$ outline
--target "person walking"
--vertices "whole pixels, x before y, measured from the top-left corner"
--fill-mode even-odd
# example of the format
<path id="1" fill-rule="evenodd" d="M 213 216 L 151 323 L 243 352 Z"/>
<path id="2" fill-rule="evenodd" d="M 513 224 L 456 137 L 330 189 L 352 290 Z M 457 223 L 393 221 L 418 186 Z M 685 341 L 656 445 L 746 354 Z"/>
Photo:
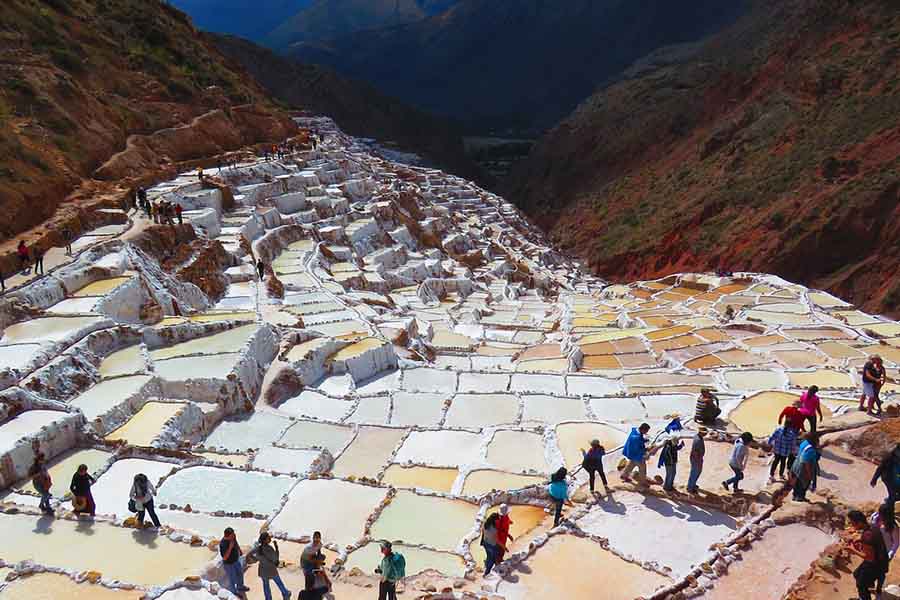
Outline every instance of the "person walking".
<path id="1" fill-rule="evenodd" d="M 321 554 L 321 550 L 323 546 L 320 532 L 317 531 L 313 533 L 311 542 L 305 547 L 301 554 L 300 561 L 301 568 L 304 574 L 305 586 L 305 591 L 311 591 L 315 588 L 316 572 L 321 566 L 318 558 Z"/>
<path id="2" fill-rule="evenodd" d="M 509 512 L 509 508 L 507 504 L 501 504 L 499 508 L 499 518 L 496 525 L 497 531 L 497 541 L 499 549 L 499 555 L 497 559 L 497 563 L 501 563 L 508 550 L 508 542 L 513 542 L 514 538 L 510 533 L 510 527 L 513 522 L 510 517 Z"/>
<path id="3" fill-rule="evenodd" d="M 784 480 L 785 468 L 791 469 L 795 452 L 795 446 L 797 442 L 797 431 L 790 427 L 785 425 L 776 428 L 770 436 L 768 443 L 772 448 L 774 456 L 770 469 L 770 474 L 769 483 L 774 483 L 776 467 L 778 469 L 780 478 Z"/>
<path id="4" fill-rule="evenodd" d="M 89 474 L 87 465 L 81 464 L 77 469 L 71 480 L 70 491 L 73 495 L 73 512 L 77 515 L 87 512 L 91 516 L 95 516 L 96 506 L 91 493 L 91 486 L 95 483 L 95 479 Z"/>
<path id="5" fill-rule="evenodd" d="M 396 583 L 405 576 L 405 559 L 402 554 L 393 552 L 392 545 L 388 540 L 381 543 L 382 560 L 375 572 L 380 575 L 379 591 L 378 600 L 396 600 Z"/>
<path id="6" fill-rule="evenodd" d="M 701 391 L 696 403 L 694 420 L 699 423 L 710 425 L 714 425 L 716 420 L 721 413 L 718 398 L 713 394 L 711 390 L 703 388 Z"/>
<path id="7" fill-rule="evenodd" d="M 573 507 L 573 503 L 569 500 L 568 484 L 566 480 L 569 471 L 564 467 L 560 467 L 551 477 L 551 481 L 548 488 L 548 492 L 555 505 L 554 527 L 558 526 L 561 520 L 563 503 Z"/>
<path id="8" fill-rule="evenodd" d="M 257 262 L 256 267 L 259 279 L 259 281 L 263 281 L 265 272 L 265 265 L 262 260 L 263 259 L 259 259 Z"/>
<path id="9" fill-rule="evenodd" d="M 33 248 L 34 262 L 34 271 L 35 275 L 44 275 L 44 267 L 43 263 L 44 253 L 39 245 L 35 245 Z"/>
<path id="10" fill-rule="evenodd" d="M 877 529 L 870 525 L 863 514 L 857 510 L 851 510 L 847 516 L 851 532 L 846 547 L 852 553 L 862 558 L 862 562 L 853 572 L 858 594 L 860 600 L 872 600 L 871 589 L 886 571 L 889 562 L 882 535 Z"/>
<path id="11" fill-rule="evenodd" d="M 159 528 L 161 524 L 155 511 L 154 498 L 156 491 L 154 487 L 146 475 L 142 473 L 135 475 L 130 493 L 130 499 L 134 502 L 134 506 L 137 517 L 138 526 L 143 528 L 144 524 L 145 513 L 149 515 L 155 528 Z"/>
<path id="12" fill-rule="evenodd" d="M 813 484 L 817 474 L 819 455 L 817 447 L 817 435 L 810 432 L 804 435 L 804 440 L 801 442 L 798 455 L 791 468 L 791 472 L 793 480 L 793 500 L 799 502 L 807 502 L 806 493 Z"/>
<path id="13" fill-rule="evenodd" d="M 183 209 L 180 203 L 176 203 L 175 206 L 175 212 L 179 226 L 183 224 Z"/>
<path id="14" fill-rule="evenodd" d="M 623 481 L 631 481 L 631 473 L 636 468 L 638 473 L 637 477 L 638 481 L 642 485 L 646 483 L 646 460 L 647 450 L 645 436 L 650 431 L 650 427 L 647 423 L 643 423 L 637 428 L 632 428 L 623 448 L 623 455 L 628 460 L 622 471 L 620 476 Z"/>
<path id="15" fill-rule="evenodd" d="M 884 503 L 879 508 L 870 518 L 871 525 L 880 531 L 883 539 L 887 556 L 887 561 L 881 574 L 877 581 L 876 594 L 878 596 L 882 595 L 883 588 L 891 562 L 900 546 L 900 528 L 897 523 L 894 506 L 892 503 Z"/>
<path id="16" fill-rule="evenodd" d="M 734 493 L 740 492 L 739 484 L 744 478 L 744 473 L 749 456 L 749 445 L 753 438 L 752 434 L 745 432 L 734 442 L 733 450 L 728 464 L 734 473 L 733 477 L 722 482 L 723 487 L 727 490 L 733 485 Z"/>
<path id="17" fill-rule="evenodd" d="M 500 548 L 498 543 L 497 522 L 501 516 L 497 513 L 491 513 L 487 518 L 484 524 L 482 532 L 481 544 L 485 551 L 484 572 L 484 576 L 489 576 L 495 564 L 499 562 L 500 552 Z"/>
<path id="18" fill-rule="evenodd" d="M 244 581 L 244 577 L 243 564 L 241 558 L 242 552 L 234 531 L 230 526 L 224 530 L 223 537 L 219 544 L 219 552 L 222 559 L 224 569 L 228 577 L 229 583 L 229 588 L 232 593 L 240 598 L 246 598 L 245 592 L 249 591 L 249 587 L 245 586 Z"/>
<path id="19" fill-rule="evenodd" d="M 893 450 L 882 458 L 873 475 L 870 482 L 870 487 L 875 487 L 879 478 L 883 482 L 887 491 L 885 502 L 894 502 L 900 500 L 900 444 L 897 444 Z"/>
<path id="20" fill-rule="evenodd" d="M 869 357 L 862 370 L 862 384 L 863 390 L 860 399 L 859 411 L 866 410 L 869 415 L 873 415 L 873 409 L 877 404 L 877 413 L 874 414 L 881 416 L 882 410 L 882 403 L 880 399 L 880 391 L 886 380 L 886 374 L 881 356 L 876 354 Z M 867 407 L 864 405 L 867 399 Z"/>
<path id="21" fill-rule="evenodd" d="M 804 423 L 806 419 L 804 415 L 800 411 L 801 404 L 799 398 L 792 403 L 792 404 L 785 407 L 779 415 L 778 424 L 782 426 L 782 424 L 795 430 L 799 436 L 800 432 L 805 431 Z"/>
<path id="22" fill-rule="evenodd" d="M 692 494 L 699 493 L 698 481 L 703 469 L 705 454 L 705 438 L 708 432 L 707 428 L 701 426 L 693 437 L 691 446 L 690 457 L 690 463 L 691 467 L 687 485 L 687 491 Z"/>
<path id="23" fill-rule="evenodd" d="M 0 293 L 5 293 L 6 290 L 5 285 L 5 280 L 2 268 L 0 268 Z"/>
<path id="24" fill-rule="evenodd" d="M 258 540 L 258 546 L 253 553 L 259 562 L 258 569 L 258 576 L 262 581 L 263 593 L 265 600 L 272 600 L 271 584 L 273 581 L 280 591 L 284 600 L 289 600 L 291 597 L 291 592 L 287 589 L 278 572 L 280 561 L 280 555 L 277 541 L 272 540 L 271 536 L 266 530 L 260 533 Z"/>
<path id="25" fill-rule="evenodd" d="M 28 264 L 29 258 L 29 252 L 26 244 L 24 240 L 20 240 L 20 241 L 17 247 L 17 255 L 19 262 L 19 270 L 28 275 L 28 271 L 26 268 Z"/>
<path id="26" fill-rule="evenodd" d="M 66 254 L 68 256 L 72 256 L 72 246 L 71 246 L 74 236 L 71 230 L 67 227 L 62 230 L 62 237 L 65 244 Z"/>
<path id="27" fill-rule="evenodd" d="M 30 470 L 30 474 L 32 478 L 32 484 L 41 497 L 39 505 L 40 510 L 45 514 L 52 515 L 54 512 L 50 503 L 52 498 L 51 494 L 52 480 L 44 462 L 42 455 L 38 454 L 35 458 L 34 462 Z"/>
<path id="28" fill-rule="evenodd" d="M 823 418 L 823 414 L 821 408 L 820 400 L 817 394 L 820 388 L 814 385 L 808 388 L 806 392 L 801 395 L 799 411 L 810 424 L 810 433 L 815 433 L 817 428 L 817 415 L 820 422 Z"/>
<path id="29" fill-rule="evenodd" d="M 590 491 L 592 494 L 595 493 L 595 477 L 598 473 L 603 484 L 605 492 L 609 495 L 609 488 L 603 465 L 603 458 L 605 455 L 605 449 L 600 443 L 599 439 L 593 439 L 590 443 L 590 449 L 586 451 L 582 447 L 581 451 L 583 457 L 582 466 L 588 474 Z"/>
<path id="30" fill-rule="evenodd" d="M 671 492 L 675 490 L 674 484 L 677 468 L 677 457 L 678 451 L 684 447 L 684 443 L 678 439 L 675 435 L 671 435 L 665 441 L 661 450 L 658 464 L 658 468 L 665 468 L 665 476 L 663 488 L 666 492 Z"/>

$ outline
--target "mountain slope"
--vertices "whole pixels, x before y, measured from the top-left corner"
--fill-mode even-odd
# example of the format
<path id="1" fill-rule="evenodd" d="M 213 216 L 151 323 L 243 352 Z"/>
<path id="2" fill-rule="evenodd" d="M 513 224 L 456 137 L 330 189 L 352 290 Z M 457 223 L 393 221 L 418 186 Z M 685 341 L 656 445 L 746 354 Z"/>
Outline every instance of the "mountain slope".
<path id="1" fill-rule="evenodd" d="M 677 271 L 717 268 L 769 271 L 831 290 L 869 309 L 898 313 L 900 305 L 900 107 L 900 12 L 891 0 L 866 0 L 850 3 L 834 0 L 757 0 L 752 11 L 732 27 L 683 56 L 658 55 L 638 66 L 626 79 L 594 95 L 543 139 L 507 183 L 506 195 L 539 221 L 564 248 L 583 257 L 595 271 L 613 278 L 655 277 Z"/>
<path id="2" fill-rule="evenodd" d="M 402 149 L 413 151 L 445 170 L 484 183 L 492 183 L 487 175 L 483 172 L 467 157 L 458 129 L 452 122 L 429 115 L 382 94 L 368 84 L 349 80 L 325 68 L 299 63 L 279 56 L 268 50 L 241 39 L 230 36 L 211 35 L 210 39 L 224 55 L 243 67 L 261 83 L 273 97 L 294 108 L 300 108 L 334 118 L 347 133 L 362 137 L 371 137 L 397 143 Z"/>
<path id="3" fill-rule="evenodd" d="M 326 40 L 361 31 L 383 27 L 388 27 L 414 22 L 449 8 L 457 0 L 313 0 L 312 4 L 287 19 L 267 35 L 265 40 L 271 47 L 282 48 L 295 43 L 307 41 Z"/>
<path id="4" fill-rule="evenodd" d="M 190 159 L 268 139 L 281 139 L 295 129 L 287 114 L 276 109 L 252 78 L 230 64 L 198 34 L 185 15 L 159 0 L 8 0 L 0 4 L 0 36 L 5 54 L 0 66 L 0 234 L 1 240 L 45 221 L 85 179 L 106 176 L 96 170 L 118 152 L 120 169 L 128 158 L 127 176 L 140 179 L 163 162 Z M 122 153 L 130 136 L 188 125 L 171 133 L 172 143 L 192 132 L 191 123 L 205 114 L 203 136 L 192 136 L 187 146 L 172 146 L 168 156 Z M 120 173 L 111 164 L 104 173 Z"/>
<path id="5" fill-rule="evenodd" d="M 189 14 L 198 28 L 207 31 L 231 34 L 260 42 L 274 29 L 308 6 L 313 0 L 169 0 L 172 4 Z"/>
<path id="6" fill-rule="evenodd" d="M 597 84 L 621 71 L 636 59 L 662 45 L 692 41 L 732 21 L 744 9 L 744 0 L 697 0 L 686 5 L 665 0 L 635 2 L 628 0 L 570 0 L 564 3 L 541 0 L 463 0 L 447 11 L 413 23 L 359 32 L 328 41 L 300 43 L 291 47 L 290 53 L 304 62 L 327 64 L 344 74 L 371 82 L 381 90 L 429 111 L 465 119 L 540 128 L 554 124 L 594 90 Z"/>

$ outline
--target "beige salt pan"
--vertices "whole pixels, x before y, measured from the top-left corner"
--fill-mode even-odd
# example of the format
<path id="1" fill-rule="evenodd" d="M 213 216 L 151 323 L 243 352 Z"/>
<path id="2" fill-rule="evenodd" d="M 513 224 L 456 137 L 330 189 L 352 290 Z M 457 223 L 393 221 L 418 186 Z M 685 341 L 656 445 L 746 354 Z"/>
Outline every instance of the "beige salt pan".
<path id="1" fill-rule="evenodd" d="M 446 468 L 418 467 L 404 467 L 395 463 L 386 470 L 382 479 L 382 484 L 402 488 L 420 488 L 426 490 L 439 491 L 449 494 L 459 473 L 456 469 Z"/>
<path id="2" fill-rule="evenodd" d="M 114 590 L 98 584 L 93 584 L 86 582 L 78 584 L 67 576 L 58 574 L 42 573 L 29 576 L 21 577 L 4 587 L 0 595 L 0 600 L 138 600 L 143 596 L 143 592 L 137 591 Z"/>
<path id="3" fill-rule="evenodd" d="M 474 496 L 480 496 L 495 490 L 514 490 L 536 485 L 540 485 L 546 482 L 546 477 L 541 476 L 513 474 L 485 469 L 471 472 L 466 478 L 462 491 L 463 495 Z"/>
<path id="4" fill-rule="evenodd" d="M 377 478 L 390 459 L 391 455 L 406 434 L 406 430 L 377 427 L 360 427 L 359 431 L 354 440 L 335 463 L 333 471 L 336 476 L 343 477 L 351 476 Z"/>
<path id="5" fill-rule="evenodd" d="M 114 290 L 132 278 L 130 277 L 117 277 L 95 281 L 79 289 L 70 295 L 75 297 L 96 296 L 102 296 Z"/>
<path id="6" fill-rule="evenodd" d="M 371 529 L 373 538 L 393 540 L 415 545 L 422 544 L 435 549 L 449 551 L 454 551 L 466 534 L 473 528 L 478 507 L 467 502 L 427 496 L 421 496 L 405 490 L 399 490 L 393 500 L 382 512 Z M 421 523 L 430 523 L 430 527 L 422 527 Z"/>
<path id="7" fill-rule="evenodd" d="M 179 413 L 186 405 L 185 403 L 173 403 L 149 402 L 125 424 L 106 436 L 105 440 L 112 441 L 124 440 L 132 445 L 149 446 L 160 433 L 164 424 L 172 417 Z"/>

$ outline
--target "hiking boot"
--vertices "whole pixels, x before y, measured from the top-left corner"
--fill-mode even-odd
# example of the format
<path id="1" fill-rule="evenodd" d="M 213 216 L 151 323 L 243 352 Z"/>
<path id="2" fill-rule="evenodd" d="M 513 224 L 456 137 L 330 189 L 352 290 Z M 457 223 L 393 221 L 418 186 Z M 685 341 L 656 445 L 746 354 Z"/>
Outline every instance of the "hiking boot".
<path id="1" fill-rule="evenodd" d="M 729 490 L 729 487 L 727 482 L 726 481 L 722 481 L 722 485 L 723 487 L 726 491 Z"/>

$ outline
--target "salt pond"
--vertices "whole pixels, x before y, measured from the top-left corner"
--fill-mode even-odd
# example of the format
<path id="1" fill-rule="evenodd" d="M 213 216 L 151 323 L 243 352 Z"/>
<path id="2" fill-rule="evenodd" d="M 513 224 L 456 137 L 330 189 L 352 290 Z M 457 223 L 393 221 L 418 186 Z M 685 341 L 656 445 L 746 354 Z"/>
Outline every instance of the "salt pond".
<path id="1" fill-rule="evenodd" d="M 393 500 L 381 513 L 372 528 L 372 536 L 378 539 L 385 539 L 415 545 L 421 544 L 437 550 L 454 551 L 463 539 L 473 528 L 478 507 L 467 502 L 436 497 L 421 496 L 407 490 L 399 490 Z M 426 528 L 421 527 L 422 522 L 427 522 L 431 525 Z"/>
<path id="2" fill-rule="evenodd" d="M 221 510 L 232 512 L 250 511 L 256 514 L 272 515 L 280 506 L 282 498 L 294 484 L 295 480 L 289 477 L 203 466 L 182 469 L 167 479 L 159 489 L 158 503 L 163 504 L 174 504 L 182 507 L 189 504 L 195 510 L 210 512 Z"/>

